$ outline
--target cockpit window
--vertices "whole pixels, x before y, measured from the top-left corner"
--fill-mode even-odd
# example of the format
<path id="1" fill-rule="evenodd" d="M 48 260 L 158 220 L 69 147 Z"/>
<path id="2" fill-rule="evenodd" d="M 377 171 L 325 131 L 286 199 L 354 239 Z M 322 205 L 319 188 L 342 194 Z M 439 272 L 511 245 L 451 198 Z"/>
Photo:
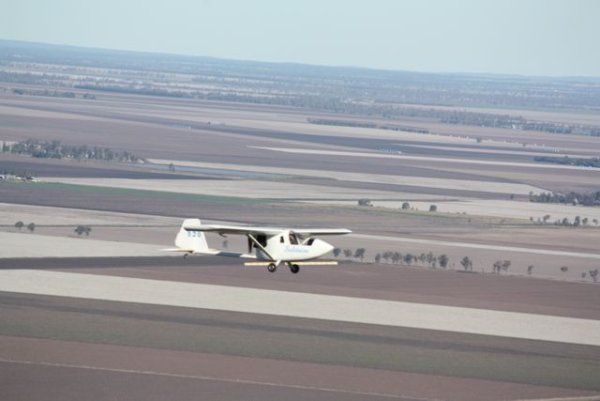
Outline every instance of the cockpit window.
<path id="1" fill-rule="evenodd" d="M 284 243 L 284 237 L 282 236 L 280 236 L 280 243 Z"/>
<path id="2" fill-rule="evenodd" d="M 313 243 L 315 239 L 313 238 L 309 238 L 307 242 L 306 241 L 306 245 L 311 246 Z"/>
<path id="3" fill-rule="evenodd" d="M 289 240 L 290 244 L 295 245 L 299 244 L 298 243 L 298 240 L 295 234 L 296 233 L 290 232 L 289 235 Z"/>

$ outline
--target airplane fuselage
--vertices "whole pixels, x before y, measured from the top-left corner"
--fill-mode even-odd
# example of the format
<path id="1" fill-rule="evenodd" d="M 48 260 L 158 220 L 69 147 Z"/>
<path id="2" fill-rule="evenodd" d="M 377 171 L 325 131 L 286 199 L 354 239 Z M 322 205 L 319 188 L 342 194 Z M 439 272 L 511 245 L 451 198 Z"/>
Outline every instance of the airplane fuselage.
<path id="1" fill-rule="evenodd" d="M 284 262 L 291 261 L 300 261 L 316 259 L 330 252 L 334 247 L 328 243 L 322 240 L 312 238 L 301 244 L 297 244 L 281 243 L 279 237 L 277 236 L 272 240 L 270 239 L 265 247 L 266 253 L 260 249 L 256 248 L 256 257 L 260 260 L 268 260 L 272 261 L 276 260 Z"/>

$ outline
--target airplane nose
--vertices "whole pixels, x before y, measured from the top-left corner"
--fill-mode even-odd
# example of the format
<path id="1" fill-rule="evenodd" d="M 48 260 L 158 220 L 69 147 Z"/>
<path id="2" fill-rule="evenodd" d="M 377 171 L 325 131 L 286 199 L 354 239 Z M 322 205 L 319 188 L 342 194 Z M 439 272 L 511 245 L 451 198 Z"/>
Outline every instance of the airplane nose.
<path id="1" fill-rule="evenodd" d="M 316 240 L 319 251 L 323 254 L 327 253 L 333 250 L 335 248 L 332 245 L 322 240 Z"/>

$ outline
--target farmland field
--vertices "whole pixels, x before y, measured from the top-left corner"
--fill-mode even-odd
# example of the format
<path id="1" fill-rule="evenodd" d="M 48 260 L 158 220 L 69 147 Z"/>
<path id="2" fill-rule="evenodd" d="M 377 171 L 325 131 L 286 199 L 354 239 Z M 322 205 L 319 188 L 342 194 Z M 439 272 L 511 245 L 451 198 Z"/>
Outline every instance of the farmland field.
<path id="1" fill-rule="evenodd" d="M 196 394 L 216 394 L 215 398 L 358 400 L 508 400 L 598 396 L 598 346 L 593 344 L 596 333 L 561 327 L 576 343 L 484 334 L 478 326 L 454 331 L 310 318 L 238 311 L 263 298 L 243 299 L 232 310 L 176 306 L 169 302 L 180 295 L 165 293 L 167 286 L 222 286 L 223 291 L 280 291 L 283 297 L 336 297 L 354 302 L 382 301 L 424 308 L 456 307 L 460 314 L 439 317 L 443 324 L 484 311 L 577 322 L 591 328 L 599 322 L 600 206 L 589 201 L 600 189 L 600 167 L 577 165 L 577 159 L 593 164 L 600 155 L 600 97 L 596 80 L 554 81 L 544 78 L 448 76 L 300 66 L 229 63 L 222 60 L 55 47 L 38 54 L 34 46 L 0 41 L 0 276 L 7 277 L 0 292 L 0 388 L 13 398 L 44 399 L 44 392 L 27 382 L 51 383 L 57 398 L 86 399 L 86 388 L 99 400 L 103 381 L 125 398 L 133 391 L 139 399 L 159 399 L 168 388 L 177 399 L 193 399 Z M 348 227 L 353 234 L 331 239 L 339 266 L 303 267 L 300 275 L 289 274 L 283 265 L 272 275 L 261 267 L 244 267 L 235 259 L 188 257 L 168 252 L 183 218 L 199 218 L 206 223 L 293 227 Z M 118 278 L 124 287 L 111 288 L 118 296 L 71 295 L 88 283 Z M 246 253 L 246 237 L 207 235 L 211 247 Z M 155 290 L 155 305 L 138 304 L 129 290 L 143 282 Z M 42 291 L 24 290 L 39 275 L 66 284 Z M 491 318 L 478 324 L 493 328 L 502 323 Z M 111 156 L 125 153 L 135 156 L 125 161 Z M 206 301 L 198 290 L 190 302 Z M 339 316 L 358 314 L 359 310 L 344 310 Z M 77 154 L 61 155 L 68 148 Z"/>

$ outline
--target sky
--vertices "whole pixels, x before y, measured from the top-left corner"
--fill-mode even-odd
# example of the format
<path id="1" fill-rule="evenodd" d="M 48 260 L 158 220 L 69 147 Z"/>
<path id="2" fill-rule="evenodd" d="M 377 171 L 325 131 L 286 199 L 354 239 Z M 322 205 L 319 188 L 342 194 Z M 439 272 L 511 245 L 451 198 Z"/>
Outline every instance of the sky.
<path id="1" fill-rule="evenodd" d="M 600 76 L 600 0 L 245 0 L 0 0 L 0 39 L 19 40 L 102 48 L 207 56 L 232 59 L 363 67 L 407 71 L 492 73 L 549 76 Z"/>

